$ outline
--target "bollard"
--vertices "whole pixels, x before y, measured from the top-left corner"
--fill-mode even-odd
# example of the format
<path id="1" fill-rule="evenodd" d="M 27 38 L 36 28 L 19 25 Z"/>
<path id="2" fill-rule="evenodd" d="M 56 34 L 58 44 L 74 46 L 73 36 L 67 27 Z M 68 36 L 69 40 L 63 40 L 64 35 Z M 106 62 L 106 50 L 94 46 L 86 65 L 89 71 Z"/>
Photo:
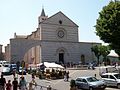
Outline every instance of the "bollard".
<path id="1" fill-rule="evenodd" d="M 49 85 L 47 88 L 47 90 L 52 90 L 51 86 Z"/>

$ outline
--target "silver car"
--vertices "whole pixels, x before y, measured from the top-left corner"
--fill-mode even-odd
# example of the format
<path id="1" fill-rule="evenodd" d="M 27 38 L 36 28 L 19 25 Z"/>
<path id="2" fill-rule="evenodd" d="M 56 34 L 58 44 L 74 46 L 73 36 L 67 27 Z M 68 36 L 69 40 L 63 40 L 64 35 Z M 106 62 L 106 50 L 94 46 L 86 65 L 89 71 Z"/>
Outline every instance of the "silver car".
<path id="1" fill-rule="evenodd" d="M 103 89 L 104 90 L 106 88 L 106 84 L 103 80 L 99 80 L 94 77 L 89 76 L 87 77 L 78 77 L 75 81 L 77 88 L 80 89 L 94 90 L 98 89 L 102 90 Z"/>
<path id="2" fill-rule="evenodd" d="M 120 74 L 118 73 L 105 73 L 101 75 L 102 79 L 106 82 L 107 86 L 117 86 L 120 90 Z"/>

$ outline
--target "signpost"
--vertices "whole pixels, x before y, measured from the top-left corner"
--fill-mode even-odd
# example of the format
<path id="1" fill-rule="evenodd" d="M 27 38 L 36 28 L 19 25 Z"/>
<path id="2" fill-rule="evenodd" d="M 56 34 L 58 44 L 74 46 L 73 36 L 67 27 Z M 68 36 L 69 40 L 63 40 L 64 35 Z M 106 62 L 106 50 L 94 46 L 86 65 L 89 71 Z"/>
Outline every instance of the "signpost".
<path id="1" fill-rule="evenodd" d="M 23 76 L 23 70 L 25 66 L 25 61 L 23 61 L 21 62 L 22 68 L 22 78 Z"/>

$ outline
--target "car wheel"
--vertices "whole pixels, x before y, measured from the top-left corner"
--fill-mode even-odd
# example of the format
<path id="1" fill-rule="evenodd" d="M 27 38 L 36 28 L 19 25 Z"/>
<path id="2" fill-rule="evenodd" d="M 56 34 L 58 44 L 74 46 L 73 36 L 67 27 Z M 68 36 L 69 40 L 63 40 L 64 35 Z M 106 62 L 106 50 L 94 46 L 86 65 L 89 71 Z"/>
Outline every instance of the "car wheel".
<path id="1" fill-rule="evenodd" d="M 90 86 L 89 90 L 93 90 L 92 86 L 91 88 Z"/>
<path id="2" fill-rule="evenodd" d="M 120 90 L 120 84 L 119 84 L 117 86 Z"/>

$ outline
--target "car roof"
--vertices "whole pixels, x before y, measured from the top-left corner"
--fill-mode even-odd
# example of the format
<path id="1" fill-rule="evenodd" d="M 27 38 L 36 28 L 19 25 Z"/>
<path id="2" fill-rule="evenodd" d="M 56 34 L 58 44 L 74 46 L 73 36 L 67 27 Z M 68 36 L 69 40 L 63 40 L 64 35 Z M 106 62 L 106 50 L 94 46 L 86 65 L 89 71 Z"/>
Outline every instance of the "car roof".
<path id="1" fill-rule="evenodd" d="M 120 74 L 118 73 L 105 73 L 103 74 L 101 75 L 111 75 Z"/>
<path id="2" fill-rule="evenodd" d="M 80 78 L 84 79 L 92 77 L 94 76 L 84 76 L 82 77 L 77 77 Z"/>

